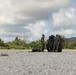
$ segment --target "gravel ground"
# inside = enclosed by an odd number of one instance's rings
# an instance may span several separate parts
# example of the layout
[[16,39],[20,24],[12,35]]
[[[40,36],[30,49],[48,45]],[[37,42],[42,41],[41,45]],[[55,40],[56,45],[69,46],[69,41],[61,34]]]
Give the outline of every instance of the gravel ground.
[[0,75],[76,75],[76,51],[72,50],[67,50],[69,51],[64,50],[60,53],[56,52],[57,53],[51,52],[46,52],[48,51],[42,52],[31,52],[23,50],[0,50],[0,53],[7,54],[10,56],[0,56]]

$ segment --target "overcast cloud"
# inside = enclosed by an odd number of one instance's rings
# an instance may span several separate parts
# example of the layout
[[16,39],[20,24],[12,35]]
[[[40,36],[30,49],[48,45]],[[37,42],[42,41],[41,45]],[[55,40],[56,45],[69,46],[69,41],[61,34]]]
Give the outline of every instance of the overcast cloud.
[[50,35],[55,34],[53,35],[59,34],[64,35],[66,37],[75,36],[76,32],[76,10],[75,1],[71,0],[0,0],[0,38],[1,38],[6,42],[12,40],[17,36],[20,38],[24,38],[24,34],[25,36],[27,41],[31,41],[35,40],[33,41],[40,39],[42,34],[45,34],[46,40],[49,36]]

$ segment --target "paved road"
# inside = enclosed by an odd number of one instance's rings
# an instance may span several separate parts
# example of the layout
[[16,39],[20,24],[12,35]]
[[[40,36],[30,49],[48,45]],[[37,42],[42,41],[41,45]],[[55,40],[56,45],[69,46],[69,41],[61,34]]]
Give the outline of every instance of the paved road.
[[0,75],[76,75],[76,51],[70,50],[71,51],[67,50],[69,51],[64,51],[60,53],[56,52],[58,53],[50,52],[45,52],[47,51],[43,52],[33,52],[33,53],[28,51],[22,50],[0,50],[0,53],[4,53],[10,55],[8,56],[0,56]]

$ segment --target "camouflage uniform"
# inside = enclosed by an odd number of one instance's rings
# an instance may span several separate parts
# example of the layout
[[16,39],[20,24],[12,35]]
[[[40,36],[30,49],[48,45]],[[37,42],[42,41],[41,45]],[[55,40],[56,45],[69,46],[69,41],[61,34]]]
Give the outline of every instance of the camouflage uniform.
[[42,35],[41,40],[42,47],[42,51],[44,51],[45,45],[44,39],[44,35]]
[[59,40],[60,38],[59,42],[60,40],[59,45],[62,49],[62,43],[64,42],[64,38],[59,35]]
[[59,35],[56,35],[55,39],[54,37],[54,42],[53,51],[58,51],[59,43],[60,43],[60,39]]

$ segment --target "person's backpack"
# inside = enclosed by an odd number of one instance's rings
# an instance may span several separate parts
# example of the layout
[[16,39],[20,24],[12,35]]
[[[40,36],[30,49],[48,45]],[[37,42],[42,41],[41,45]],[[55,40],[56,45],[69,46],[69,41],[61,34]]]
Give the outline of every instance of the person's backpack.
[[32,52],[41,52],[41,50],[39,49],[32,49]]

